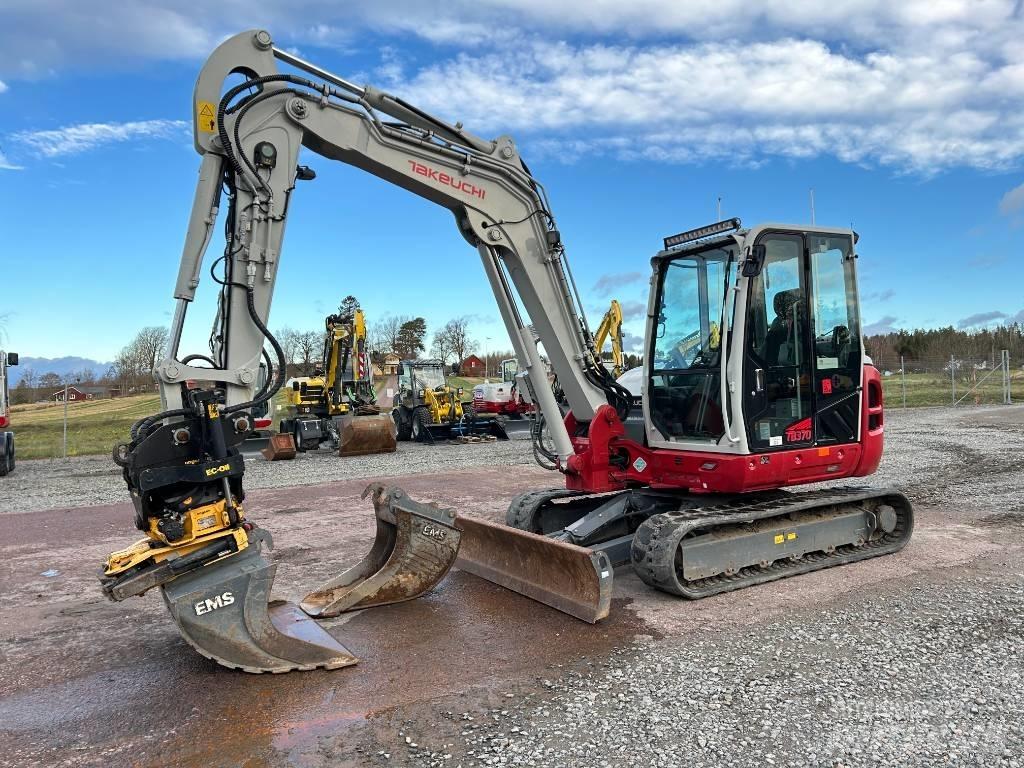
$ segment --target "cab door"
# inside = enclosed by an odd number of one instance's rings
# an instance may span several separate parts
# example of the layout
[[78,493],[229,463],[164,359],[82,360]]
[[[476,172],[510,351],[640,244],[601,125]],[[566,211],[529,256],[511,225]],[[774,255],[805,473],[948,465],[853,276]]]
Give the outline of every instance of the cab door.
[[824,445],[857,442],[859,435],[861,396],[862,344],[860,331],[858,295],[856,282],[854,246],[851,235],[806,233],[805,237],[807,250],[811,304],[810,309],[814,354],[814,428],[816,443]]
[[755,243],[765,246],[765,258],[760,274],[749,278],[744,365],[744,412],[750,449],[755,452],[856,442],[859,436],[862,350],[852,234],[771,231],[760,234]]

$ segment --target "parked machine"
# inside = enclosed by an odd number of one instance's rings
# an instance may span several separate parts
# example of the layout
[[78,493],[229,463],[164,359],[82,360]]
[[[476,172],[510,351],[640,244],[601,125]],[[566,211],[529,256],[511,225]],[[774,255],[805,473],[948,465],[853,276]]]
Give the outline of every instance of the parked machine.
[[516,379],[519,368],[517,359],[512,358],[501,361],[501,380],[496,382],[486,381],[473,387],[473,408],[477,414],[492,414],[504,416],[513,419],[520,419],[533,410],[532,405],[524,398]]
[[[608,310],[603,317],[594,335],[594,343],[602,363],[616,379],[625,371],[625,360],[623,352],[623,340],[622,331],[623,317],[620,303],[616,300],[612,299]],[[611,361],[605,359],[604,345],[610,341],[611,347]]]
[[400,361],[398,372],[398,390],[394,396],[392,415],[396,426],[398,439],[432,443],[437,439],[446,439],[452,436],[492,435],[500,439],[508,439],[500,422],[489,419],[477,419],[472,403],[461,401],[464,394],[463,388],[450,386],[446,379],[443,362],[437,358]]
[[280,433],[293,435],[295,447],[300,452],[317,449],[325,441],[342,456],[362,455],[395,451],[396,447],[394,430],[389,417],[380,413],[373,384],[372,364],[366,342],[366,326],[363,311],[357,308],[351,316],[330,315],[326,318],[322,368],[309,377],[298,377],[291,380],[286,390],[288,416],[280,421]]
[[15,469],[15,437],[13,432],[8,429],[10,425],[10,412],[8,366],[18,366],[19,358],[18,353],[10,353],[0,350],[0,477],[5,476]]
[[[836,487],[791,494],[787,487],[871,475],[882,457],[884,418],[880,375],[864,358],[856,277],[856,233],[846,228],[772,224],[744,228],[737,218],[671,235],[653,259],[640,404],[602,366],[571,276],[564,244],[542,186],[531,174],[510,137],[485,140],[372,87],[359,87],[276,47],[262,29],[224,40],[204,65],[195,89],[194,141],[203,161],[180,269],[168,356],[156,369],[165,410],[133,425],[131,440],[116,451],[145,539],[107,559],[101,577],[105,593],[118,600],[159,586],[182,635],[200,652],[227,665],[253,671],[343,667],[355,658],[309,617],[411,598],[440,579],[452,563],[592,622],[606,614],[614,564],[630,564],[645,583],[670,593],[695,598],[898,551],[912,535],[912,506],[899,491]],[[259,551],[270,535],[246,519],[239,444],[250,428],[250,411],[284,384],[282,350],[266,326],[287,220],[305,192],[294,186],[315,175],[297,162],[302,147],[312,154],[353,165],[451,211],[461,234],[478,252],[547,436],[533,448],[543,465],[561,474],[565,487],[522,494],[508,508],[508,526],[481,527],[432,505],[416,505],[396,489],[375,488],[378,539],[365,561],[311,593],[301,605],[268,601],[275,568]],[[203,256],[220,209],[227,217],[219,339],[225,353],[215,373],[178,359],[185,314],[195,294]],[[256,370],[265,341],[280,359],[271,386],[255,391]],[[571,410],[564,417],[547,382],[536,339],[540,339]],[[304,74],[281,73],[280,60]]]

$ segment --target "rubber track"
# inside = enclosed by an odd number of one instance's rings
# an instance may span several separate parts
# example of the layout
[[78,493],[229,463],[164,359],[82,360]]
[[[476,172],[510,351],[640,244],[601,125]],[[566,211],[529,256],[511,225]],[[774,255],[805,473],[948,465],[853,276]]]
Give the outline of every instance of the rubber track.
[[[913,529],[912,505],[902,493],[889,489],[849,488],[831,488],[822,490],[797,493],[773,494],[767,499],[747,497],[723,503],[653,515],[641,526],[633,540],[632,555],[634,570],[645,583],[660,590],[690,599],[696,599],[896,552],[906,546]],[[675,556],[681,540],[695,529],[705,532],[717,527],[741,524],[796,513],[812,512],[825,507],[854,504],[877,499],[892,505],[897,512],[897,525],[893,532],[867,542],[861,546],[849,545],[837,548],[833,553],[820,552],[808,553],[798,559],[782,558],[766,568],[750,565],[731,575],[722,574],[680,585],[676,577]]]

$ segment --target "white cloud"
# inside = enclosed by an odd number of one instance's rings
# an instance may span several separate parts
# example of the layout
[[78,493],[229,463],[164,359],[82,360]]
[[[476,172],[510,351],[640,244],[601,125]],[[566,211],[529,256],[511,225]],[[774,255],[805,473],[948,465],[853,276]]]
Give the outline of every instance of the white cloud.
[[962,329],[967,328],[985,326],[994,322],[1007,319],[1009,316],[1005,313],[1001,311],[989,311],[971,315],[958,321],[958,327]]
[[960,56],[878,53],[859,56],[808,40],[787,39],[746,45],[712,43],[614,47],[602,45],[536,44],[520,50],[474,55],[464,53],[387,85],[423,106],[484,131],[512,130],[529,138],[531,151],[571,159],[585,152],[672,163],[731,158],[743,163],[768,155],[810,157],[827,154],[848,162],[872,162],[927,173],[953,166],[1006,168],[1024,156],[1024,70],[1020,97],[1008,101],[1007,92],[987,84],[997,70],[970,52]]
[[644,278],[644,273],[633,271],[622,273],[612,273],[603,275],[598,278],[593,287],[593,292],[597,295],[602,296],[606,296],[610,295],[614,292],[620,290],[622,286],[637,282]]
[[0,82],[0,94],[6,92],[9,88],[1,79]]
[[[366,31],[387,37],[377,75],[386,87],[479,133],[515,131],[531,152],[569,160],[586,153],[687,164],[712,159],[754,165],[771,156],[799,158],[829,155],[846,162],[876,164],[926,174],[957,166],[1003,170],[1024,160],[1024,20],[1019,0],[872,0],[765,0],[754,7],[744,0],[561,0],[412,0],[328,2],[324,0],[270,0],[247,10],[246,24],[269,28],[282,47],[366,47]],[[37,0],[8,11],[0,33],[0,77],[32,77],[63,69],[116,68],[141,60],[202,59],[224,37],[239,30],[236,3],[183,6],[174,0],[136,0],[119,5],[115,24],[108,6],[82,0]],[[437,45],[397,58],[407,36],[420,37]]]
[[21,170],[22,166],[15,165],[10,161],[8,159],[2,150],[0,150],[0,170]]
[[185,136],[189,126],[188,122],[177,120],[150,120],[119,123],[93,123],[73,125],[51,130],[25,131],[13,134],[12,138],[40,156],[50,158],[80,153],[105,144],[153,139],[165,139]]
[[899,323],[899,318],[891,315],[886,315],[876,321],[863,326],[862,333],[866,336],[887,335],[885,334],[894,333],[897,329],[896,323]]
[[1021,185],[1007,192],[1000,201],[999,208],[1000,212],[1006,216],[1011,216],[1024,211],[1024,184]]

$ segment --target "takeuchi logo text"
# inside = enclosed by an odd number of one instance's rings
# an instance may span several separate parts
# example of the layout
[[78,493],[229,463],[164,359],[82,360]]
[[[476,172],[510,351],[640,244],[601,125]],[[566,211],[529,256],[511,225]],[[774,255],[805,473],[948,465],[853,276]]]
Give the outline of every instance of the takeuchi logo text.
[[441,184],[449,186],[463,193],[482,200],[486,198],[486,190],[466,181],[455,178],[449,174],[413,160],[409,160],[412,172],[428,178]]

